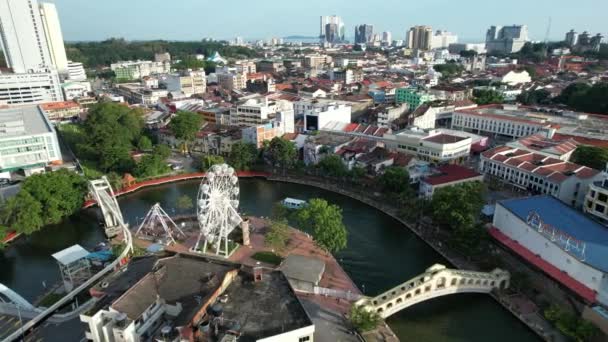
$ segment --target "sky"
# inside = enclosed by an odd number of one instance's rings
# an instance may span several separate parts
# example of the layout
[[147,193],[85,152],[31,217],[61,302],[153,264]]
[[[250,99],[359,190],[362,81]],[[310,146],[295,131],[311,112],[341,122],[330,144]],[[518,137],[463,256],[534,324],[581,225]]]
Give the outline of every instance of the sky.
[[217,39],[232,39],[238,35],[246,39],[264,39],[294,35],[314,36],[319,34],[319,16],[324,15],[340,15],[345,23],[348,37],[354,36],[354,26],[360,24],[373,24],[375,32],[391,31],[394,39],[404,39],[406,30],[413,25],[430,25],[435,30],[440,29],[454,32],[463,42],[483,42],[488,26],[496,25],[528,24],[531,40],[544,40],[550,16],[552,21],[550,40],[562,40],[566,32],[572,28],[580,32],[584,31],[606,33],[608,29],[605,20],[608,7],[608,0],[518,0],[502,1],[474,0],[261,0],[45,0],[56,4],[59,14],[65,41],[101,40],[112,37],[120,37],[130,40],[164,39],[169,40],[199,40],[207,37]]

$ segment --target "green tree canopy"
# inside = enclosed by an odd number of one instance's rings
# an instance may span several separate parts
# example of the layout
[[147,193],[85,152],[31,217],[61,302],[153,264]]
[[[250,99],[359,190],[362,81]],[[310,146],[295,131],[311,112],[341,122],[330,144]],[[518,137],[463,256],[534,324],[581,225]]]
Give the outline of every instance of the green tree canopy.
[[240,141],[232,145],[230,154],[228,159],[232,167],[233,167],[237,170],[242,171],[250,170],[253,166],[257,159],[258,152],[256,146],[253,144]]
[[434,70],[441,73],[443,77],[451,77],[456,76],[460,74],[464,71],[464,66],[461,65],[453,62],[452,63],[438,64],[433,66]]
[[137,146],[139,150],[143,151],[147,151],[152,150],[153,146],[152,141],[147,136],[141,135],[137,143]]
[[497,91],[489,89],[476,89],[473,93],[474,96],[473,101],[479,105],[494,104],[504,103],[504,98],[502,94]]
[[321,159],[317,165],[317,167],[325,176],[336,177],[340,178],[348,175],[348,170],[346,166],[343,162],[340,156],[336,155],[330,155]]
[[167,163],[164,154],[162,150],[155,149],[153,153],[143,156],[136,166],[134,172],[137,177],[144,178],[152,177],[166,174],[172,171]]
[[268,161],[275,167],[289,168],[294,164],[297,158],[297,152],[296,147],[294,143],[287,140],[279,137],[274,137],[267,146],[265,150],[265,154]]
[[214,165],[219,164],[224,164],[225,162],[223,157],[222,156],[212,155],[205,155],[200,158],[200,163],[201,171],[205,172]]
[[378,177],[378,183],[382,186],[383,191],[391,193],[401,193],[409,189],[410,185],[410,179],[408,171],[403,168],[395,166],[392,166],[385,169],[384,173]]
[[171,120],[169,124],[170,129],[177,139],[182,140],[185,144],[185,151],[189,150],[188,149],[188,143],[190,143],[196,139],[196,133],[200,130],[203,123],[203,119],[201,115],[192,112],[186,111],[178,111],[175,115]]
[[372,310],[368,310],[364,307],[359,305],[353,305],[350,310],[348,317],[349,320],[357,330],[362,333],[376,329],[382,320],[379,314]]
[[433,195],[431,202],[433,222],[454,231],[461,229],[473,229],[477,223],[477,219],[484,204],[484,197],[483,199],[484,189],[483,184],[479,182],[468,182],[438,189]]
[[599,147],[591,146],[579,145],[572,155],[571,161],[577,164],[587,166],[594,169],[599,170],[605,170],[608,162],[608,149]]
[[89,112],[88,117],[84,124],[84,135],[81,137],[85,140],[77,146],[77,154],[85,159],[97,161],[99,167],[104,171],[116,170],[117,171],[124,171],[129,169],[132,164],[129,152],[134,148],[134,144],[139,140],[144,124],[141,111],[137,109],[133,109],[116,103],[105,102],[96,105],[91,108]]
[[585,83],[574,83],[565,88],[556,100],[559,102],[567,105],[575,110],[592,113],[604,114],[608,114],[608,82],[599,82],[591,86]]
[[60,223],[63,218],[71,215],[81,208],[87,188],[84,179],[76,173],[63,169],[56,172],[34,175],[26,179],[17,195],[8,200],[2,213],[4,223],[20,233],[30,234],[40,229],[43,225]]
[[272,222],[265,236],[265,245],[273,249],[278,252],[280,252],[284,250],[288,243],[290,234],[286,219],[272,221]]
[[525,105],[533,105],[548,104],[551,102],[550,97],[550,92],[544,89],[538,89],[540,90],[525,91],[521,93],[521,94],[517,96],[517,101],[518,101]]
[[319,246],[332,253],[338,252],[346,247],[347,243],[347,232],[342,220],[342,211],[338,206],[330,204],[326,201],[322,199],[315,198],[310,200],[307,206],[299,210],[295,216],[296,220],[302,228],[311,231],[314,240]]

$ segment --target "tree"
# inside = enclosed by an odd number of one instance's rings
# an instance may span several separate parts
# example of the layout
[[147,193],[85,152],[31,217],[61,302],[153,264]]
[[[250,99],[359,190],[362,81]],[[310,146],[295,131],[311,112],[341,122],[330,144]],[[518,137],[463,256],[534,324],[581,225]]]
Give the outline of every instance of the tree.
[[79,156],[88,160],[96,161],[98,166],[104,171],[128,171],[133,167],[133,162],[130,156],[130,151],[134,148],[134,144],[139,140],[144,125],[141,111],[137,109],[133,109],[119,104],[106,102],[98,104],[92,107],[89,112],[88,117],[83,126],[84,133],[82,136],[83,141],[76,145]]
[[537,75],[537,72],[535,67],[531,65],[525,65],[522,70],[527,72],[532,79],[535,79]]
[[385,169],[384,173],[378,177],[378,182],[381,186],[384,191],[390,193],[401,193],[409,189],[410,185],[410,179],[409,174],[407,170],[403,168],[395,166],[392,166]]
[[276,220],[272,222],[265,236],[265,245],[279,252],[283,251],[288,243],[290,234],[288,225],[286,220],[282,219],[283,220]]
[[540,90],[525,91],[521,93],[521,94],[517,96],[517,101],[525,105],[531,105],[548,104],[550,101],[550,97],[551,93],[545,89],[538,89]]
[[504,98],[502,94],[494,90],[486,89],[478,90],[475,90],[473,94],[474,96],[473,100],[476,104],[481,105],[491,104],[502,103],[504,102]]
[[242,171],[250,170],[255,162],[257,158],[257,149],[255,145],[250,143],[240,141],[232,145],[231,150],[229,157],[230,165],[237,170]]
[[147,151],[152,150],[153,146],[152,141],[147,136],[143,136],[143,134],[139,139],[137,143],[137,146],[140,151]]
[[372,310],[368,310],[363,306],[357,305],[353,305],[350,310],[348,317],[349,320],[357,330],[362,333],[376,329],[381,322],[381,318],[379,314]]
[[315,198],[310,200],[307,206],[299,210],[295,216],[296,220],[302,228],[311,231],[314,241],[321,247],[330,252],[335,253],[345,248],[347,244],[347,232],[342,220],[342,211],[338,206],[329,204],[328,202],[322,199]]
[[43,225],[59,223],[62,219],[73,214],[82,207],[84,196],[87,190],[85,180],[76,173],[63,169],[56,172],[34,175],[26,179],[17,195],[9,199],[3,209],[2,216],[4,223],[21,233],[30,234],[40,229]]
[[608,82],[599,82],[591,86],[585,83],[574,83],[565,88],[560,95],[556,99],[557,102],[565,104],[575,110],[592,113],[604,114],[608,114]]
[[461,65],[453,62],[452,63],[438,64],[433,66],[434,70],[441,73],[443,77],[451,77],[456,76],[463,72],[465,68]]
[[478,55],[477,51],[473,50],[464,50],[459,52],[460,56],[464,58],[468,58],[473,57]]
[[169,173],[171,170],[169,166],[166,161],[166,158],[162,149],[155,149],[152,154],[146,155],[138,162],[135,168],[134,172],[137,177],[144,178],[152,177]]
[[182,195],[177,199],[176,203],[176,207],[180,210],[185,211],[189,210],[193,208],[193,202],[191,197],[186,195]]
[[183,152],[188,153],[188,144],[195,140],[197,132],[199,131],[203,122],[202,116],[196,113],[191,112],[187,111],[178,111],[175,115],[171,120],[169,124],[170,129],[177,139],[184,141]]
[[468,182],[438,189],[433,195],[431,202],[432,214],[433,222],[449,229],[453,232],[470,229],[474,229],[480,212],[484,204],[484,197],[483,199],[484,189],[483,184],[479,182]]
[[591,146],[579,145],[572,155],[571,160],[572,162],[577,164],[586,166],[598,170],[605,170],[607,166],[608,160],[608,149],[599,147]]
[[220,165],[225,163],[224,159],[222,156],[212,155],[205,155],[200,158],[200,167],[201,171],[205,172],[214,165]]
[[287,140],[279,137],[275,137],[268,144],[265,150],[266,157],[273,167],[281,167],[284,169],[291,167],[295,162],[297,158],[297,152],[296,147],[294,143]]
[[326,176],[341,178],[348,175],[348,170],[346,166],[338,155],[330,155],[321,159],[317,165],[317,168]]
[[158,144],[160,145],[155,145],[153,149],[153,154],[155,154],[159,156],[164,159],[167,159],[171,154],[171,149],[168,145],[164,144]]
[[351,170],[350,171],[350,175],[353,181],[354,181],[358,180],[362,178],[366,175],[366,171],[364,168],[357,166],[353,166]]

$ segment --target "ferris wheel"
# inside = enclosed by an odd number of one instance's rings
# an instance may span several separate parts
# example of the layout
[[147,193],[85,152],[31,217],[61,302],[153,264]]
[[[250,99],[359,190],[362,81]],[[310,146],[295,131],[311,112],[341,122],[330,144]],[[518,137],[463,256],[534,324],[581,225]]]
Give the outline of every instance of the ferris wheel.
[[242,221],[237,210],[239,203],[239,193],[238,178],[234,169],[226,164],[215,165],[210,168],[201,182],[197,198],[197,216],[200,229],[200,233],[196,244],[193,250],[198,250],[201,240],[204,239],[203,252],[206,253],[209,246],[213,247],[215,254],[229,257],[228,242],[228,236]]

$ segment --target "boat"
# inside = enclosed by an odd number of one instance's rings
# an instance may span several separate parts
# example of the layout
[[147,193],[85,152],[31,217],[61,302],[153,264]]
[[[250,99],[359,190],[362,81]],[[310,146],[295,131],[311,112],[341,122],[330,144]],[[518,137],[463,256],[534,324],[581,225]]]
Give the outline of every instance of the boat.
[[307,201],[287,197],[282,201],[282,205],[287,208],[290,209],[300,209],[306,206],[307,205]]

